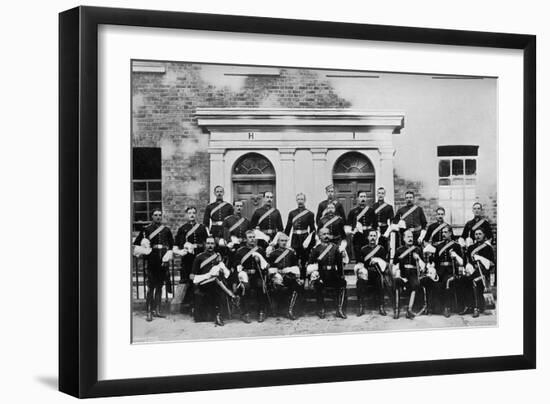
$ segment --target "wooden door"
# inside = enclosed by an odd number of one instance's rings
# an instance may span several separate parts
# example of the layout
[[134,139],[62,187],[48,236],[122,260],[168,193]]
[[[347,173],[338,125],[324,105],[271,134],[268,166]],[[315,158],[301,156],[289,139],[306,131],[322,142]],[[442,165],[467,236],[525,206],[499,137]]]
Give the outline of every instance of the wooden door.
[[338,200],[343,206],[347,216],[351,209],[356,206],[357,192],[360,191],[367,191],[367,204],[371,207],[375,200],[374,189],[374,179],[346,179],[344,180],[334,180],[335,189],[335,193]]
[[251,219],[253,212],[263,204],[263,193],[269,191],[273,193],[274,197],[274,206],[276,206],[275,189],[275,183],[272,181],[234,181],[234,200],[244,200],[243,214],[242,212],[242,216]]

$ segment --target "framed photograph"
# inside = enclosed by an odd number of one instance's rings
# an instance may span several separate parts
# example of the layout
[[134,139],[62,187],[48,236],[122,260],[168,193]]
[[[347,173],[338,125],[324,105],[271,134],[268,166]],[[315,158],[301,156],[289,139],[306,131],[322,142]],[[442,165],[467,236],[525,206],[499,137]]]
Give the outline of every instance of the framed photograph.
[[79,7],[60,13],[60,390],[79,398],[401,377],[535,368],[536,361],[535,64],[536,38],[526,35],[142,10]]

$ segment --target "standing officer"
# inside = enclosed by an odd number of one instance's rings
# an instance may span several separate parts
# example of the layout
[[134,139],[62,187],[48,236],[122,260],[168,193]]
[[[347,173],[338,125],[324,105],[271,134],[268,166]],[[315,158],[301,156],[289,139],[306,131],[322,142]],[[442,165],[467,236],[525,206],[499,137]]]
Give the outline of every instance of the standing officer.
[[242,318],[245,323],[250,323],[249,307],[253,292],[256,296],[258,307],[258,322],[263,322],[266,317],[266,308],[269,299],[267,285],[267,272],[268,264],[265,258],[265,253],[263,248],[257,246],[254,230],[250,230],[245,233],[246,237],[246,245],[239,248],[236,252],[233,258],[233,268],[236,269],[239,283],[237,289],[241,297],[241,302]]
[[473,219],[472,219],[466,223],[461,237],[462,239],[460,242],[468,247],[473,243],[475,231],[479,228],[483,230],[486,240],[491,241],[493,237],[492,228],[490,223],[487,219],[482,216],[482,206],[480,202],[475,202],[472,207],[472,211],[474,215]]
[[275,234],[282,231],[283,229],[282,219],[279,210],[273,207],[273,193],[267,190],[264,194],[264,205],[256,210],[253,214],[251,221],[251,229],[258,229],[269,236],[270,240],[274,239]]
[[316,232],[314,214],[305,207],[306,197],[304,193],[298,193],[296,196],[297,208],[289,212],[287,223],[284,231],[286,235],[291,237],[291,248],[294,250],[299,261],[299,265],[301,273],[301,278],[305,279],[306,267],[308,258],[309,246],[304,247],[304,243],[309,235]]
[[318,315],[321,319],[325,318],[325,311],[324,296],[326,287],[337,288],[337,305],[336,316],[344,319],[348,317],[345,315],[346,297],[346,287],[347,283],[344,276],[342,259],[342,255],[338,247],[329,241],[329,230],[325,227],[321,227],[318,231],[321,242],[311,250],[308,268],[310,279],[315,291],[318,309]]
[[[277,248],[270,253],[267,257],[270,265],[269,271],[270,277],[270,286],[273,292],[272,297],[273,301],[277,303],[284,297],[288,297],[288,318],[292,320],[296,319],[294,310],[299,293],[302,289],[299,282],[300,276],[300,271],[298,265],[298,258],[293,249],[287,247],[288,236],[282,232],[278,237],[277,242]],[[313,213],[311,215],[313,220]]]
[[325,189],[327,195],[327,199],[319,203],[317,212],[316,217],[316,222],[318,226],[322,217],[326,214],[326,210],[329,203],[334,204],[334,210],[335,214],[345,220],[346,216],[344,209],[342,205],[335,197],[335,189],[333,184],[329,184]]
[[347,226],[350,226],[352,235],[352,241],[354,252],[354,256],[357,261],[360,261],[361,249],[367,242],[367,234],[370,229],[376,229],[377,225],[376,218],[374,210],[367,205],[367,193],[364,191],[359,191],[357,194],[358,205],[349,211],[347,222]]
[[247,218],[242,216],[242,210],[244,206],[244,202],[241,200],[236,200],[234,203],[234,214],[227,217],[223,220],[224,238],[231,250],[240,246],[240,244],[244,242],[246,230],[247,231],[251,229],[250,222]]
[[207,228],[196,221],[196,215],[197,209],[193,206],[191,206],[186,209],[186,213],[188,218],[188,222],[182,225],[178,230],[176,234],[174,251],[176,254],[181,256],[180,283],[189,283],[191,273],[194,261],[196,256],[204,251],[205,243],[208,236]]
[[404,245],[400,247],[396,250],[394,261],[394,287],[395,303],[394,310],[394,319],[399,319],[399,298],[400,292],[405,286],[410,292],[409,302],[406,313],[406,317],[410,319],[414,318],[413,308],[416,294],[420,291],[419,273],[424,270],[425,264],[421,258],[422,253],[419,247],[414,244],[413,232],[409,229],[404,232],[403,237]]
[[453,236],[452,232],[452,228],[445,222],[445,209],[442,207],[438,207],[436,210],[436,221],[428,226],[426,233],[425,240],[428,243],[437,246],[440,242],[444,240],[443,231],[444,227],[449,227],[451,230],[451,237]]
[[335,244],[339,245],[341,241],[346,239],[345,228],[345,223],[344,219],[340,216],[336,215],[336,205],[332,202],[327,204],[326,208],[326,212],[324,216],[320,219],[319,224],[319,229],[323,228],[328,230],[328,240]]
[[450,312],[451,300],[453,293],[456,289],[456,283],[458,282],[459,268],[463,266],[462,250],[459,244],[452,239],[452,230],[451,226],[446,224],[441,231],[442,241],[437,245],[434,259],[439,280],[438,285],[442,292],[444,311],[443,313],[446,318],[450,317]]
[[168,227],[162,224],[162,218],[163,212],[159,209],[152,210],[152,223],[143,229],[135,239],[134,245],[145,247],[149,252],[146,259],[147,264],[146,269],[147,282],[146,305],[147,314],[146,321],[152,321],[153,317],[164,318],[160,311],[162,292],[162,287],[166,281],[167,289],[171,287],[168,274],[168,263],[165,255],[172,250],[174,243],[172,234]]
[[385,200],[385,196],[386,192],[383,187],[379,187],[377,191],[377,201],[373,204],[372,208],[374,211],[375,219],[380,233],[379,242],[382,245],[387,249],[388,247],[387,231],[394,218],[394,211],[392,205],[388,204]]
[[221,314],[221,308],[225,297],[223,289],[223,279],[229,275],[229,273],[224,274],[219,265],[221,261],[221,256],[214,251],[215,245],[215,237],[208,236],[205,243],[205,251],[197,255],[196,259],[194,260],[192,272],[190,277],[194,284],[195,308],[195,321],[198,321],[198,313],[203,311],[205,306],[213,303],[215,312],[215,324],[222,327],[224,324]]
[[[384,304],[384,291],[387,285],[391,285],[391,276],[388,278],[387,252],[383,246],[377,243],[378,233],[375,229],[368,230],[368,244],[361,248],[358,258],[357,271],[357,294],[359,302],[359,307],[357,315],[360,316],[364,314],[367,287],[370,283],[374,287],[376,295],[376,299],[380,315],[386,316]],[[368,271],[366,273],[362,270]]]
[[401,229],[401,231],[408,230],[412,231],[414,243],[422,243],[425,237],[427,223],[423,208],[414,204],[414,193],[408,190],[405,194],[406,205],[400,208],[397,212],[394,218],[394,223],[398,225]]
[[461,288],[461,292],[466,303],[464,310],[458,314],[462,315],[472,312],[473,306],[473,317],[478,317],[480,312],[484,310],[485,302],[483,294],[489,290],[490,284],[489,285],[491,271],[494,270],[495,262],[495,258],[494,251],[491,245],[487,240],[484,231],[481,226],[474,231],[475,243],[467,248],[466,259],[467,262],[465,270],[466,274],[462,279],[463,283]]
[[224,188],[219,185],[214,188],[214,192],[216,199],[215,201],[207,205],[204,213],[203,222],[204,226],[209,229],[211,235],[215,237],[217,244],[223,237],[223,222],[225,218],[233,214],[233,208],[230,203],[223,200],[224,194]]

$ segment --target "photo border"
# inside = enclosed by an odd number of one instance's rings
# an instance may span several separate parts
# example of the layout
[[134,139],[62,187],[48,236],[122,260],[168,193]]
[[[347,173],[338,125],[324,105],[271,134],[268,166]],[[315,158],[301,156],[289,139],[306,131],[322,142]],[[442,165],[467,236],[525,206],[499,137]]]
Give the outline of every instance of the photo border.
[[[522,369],[536,368],[536,107],[536,36],[529,35],[480,32],[272,18],[109,8],[79,7],[61,13],[59,20],[59,202],[59,390],[78,397],[94,397],[315,383]],[[523,78],[523,140],[524,144],[523,167],[523,250],[523,355],[323,367],[223,373],[98,381],[98,104],[98,27],[103,24],[161,28],[186,29],[395,42],[519,49],[523,50],[524,69]]]

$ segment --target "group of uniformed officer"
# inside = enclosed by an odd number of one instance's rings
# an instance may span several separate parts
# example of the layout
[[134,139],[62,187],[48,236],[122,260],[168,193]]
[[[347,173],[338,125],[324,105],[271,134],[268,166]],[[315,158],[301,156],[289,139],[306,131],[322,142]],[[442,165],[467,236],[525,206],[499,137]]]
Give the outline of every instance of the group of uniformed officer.
[[[194,292],[193,307],[196,320],[204,307],[214,308],[215,324],[223,326],[222,305],[227,302],[240,309],[242,321],[250,323],[250,308],[256,305],[258,322],[263,322],[268,312],[277,313],[282,304],[289,319],[297,319],[296,306],[306,287],[315,291],[318,318],[326,317],[325,296],[334,291],[337,317],[346,318],[347,288],[344,266],[349,263],[351,253],[356,262],[354,268],[358,302],[357,316],[365,314],[365,301],[372,289],[380,316],[386,316],[384,302],[386,292],[392,296],[394,319],[400,316],[400,295],[406,291],[409,297],[405,316],[411,319],[420,314],[431,314],[437,302],[443,307],[443,315],[449,318],[454,295],[458,314],[472,313],[475,318],[484,310],[484,295],[488,290],[495,268],[491,224],[482,215],[482,205],[476,202],[473,206],[474,217],[465,226],[461,237],[454,237],[451,225],[444,222],[445,210],[441,207],[436,210],[436,221],[428,226],[423,208],[415,204],[413,192],[406,192],[405,205],[396,211],[385,200],[385,191],[382,187],[377,190],[377,201],[368,207],[366,191],[357,192],[357,205],[346,215],[342,204],[336,199],[333,184],[326,188],[327,199],[320,203],[316,215],[305,207],[306,197],[302,192],[296,196],[297,208],[290,212],[285,227],[280,212],[273,205],[273,192],[264,192],[264,205],[254,212],[250,220],[242,215],[243,201],[238,200],[232,205],[224,200],[224,189],[218,185],[214,190],[216,201],[207,205],[202,224],[197,221],[197,209],[191,206],[186,209],[188,221],[178,229],[174,241],[171,231],[162,224],[162,211],[152,211],[152,223],[141,231],[134,241],[134,254],[147,259],[147,321],[163,316],[160,311],[161,293],[164,283],[169,289],[168,264],[176,255],[181,257],[180,284]],[[413,307],[417,296],[423,296],[422,308],[415,314]],[[352,240],[348,254],[348,237]]]

